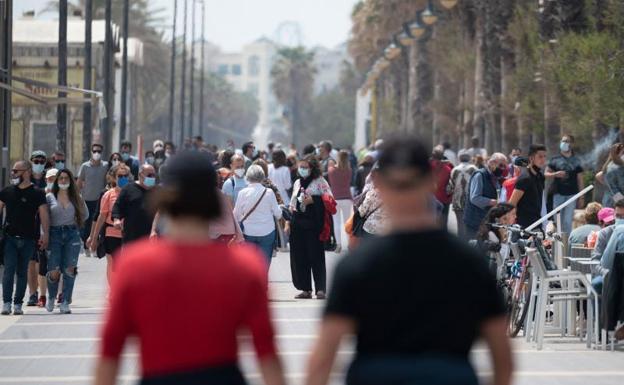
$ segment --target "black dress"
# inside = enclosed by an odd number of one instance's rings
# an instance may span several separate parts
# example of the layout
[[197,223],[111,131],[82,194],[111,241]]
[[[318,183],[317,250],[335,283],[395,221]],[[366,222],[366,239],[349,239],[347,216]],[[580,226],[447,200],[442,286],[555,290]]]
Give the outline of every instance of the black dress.
[[[293,217],[291,222],[290,247],[290,257],[292,278],[295,288],[302,291],[312,291],[312,283],[311,274],[314,278],[315,288],[316,292],[321,291],[326,292],[326,269],[324,243],[319,238],[324,225],[324,216],[325,208],[321,196],[312,196],[314,203],[307,206],[302,213],[301,205],[297,199],[296,204],[297,210],[293,213]],[[301,187],[306,188],[310,181],[307,182],[302,180]]]

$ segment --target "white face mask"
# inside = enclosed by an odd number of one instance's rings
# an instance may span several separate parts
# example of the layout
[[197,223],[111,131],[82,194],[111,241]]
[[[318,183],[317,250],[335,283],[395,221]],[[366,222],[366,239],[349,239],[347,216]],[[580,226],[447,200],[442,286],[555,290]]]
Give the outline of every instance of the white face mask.
[[238,169],[234,170],[235,175],[239,178],[243,178],[245,174],[245,170],[243,169]]
[[54,184],[52,183],[47,183],[46,189],[51,191],[52,189]]
[[101,153],[92,153],[92,158],[94,161],[98,161],[101,160]]
[[20,184],[21,182],[21,178],[17,177],[19,178],[14,178],[10,181],[12,185],[16,186]]
[[113,160],[112,163],[113,168],[114,166],[118,166],[120,162],[118,161],[120,160]]
[[59,184],[59,189],[63,190],[67,190],[70,186],[70,184],[68,183],[66,184]]

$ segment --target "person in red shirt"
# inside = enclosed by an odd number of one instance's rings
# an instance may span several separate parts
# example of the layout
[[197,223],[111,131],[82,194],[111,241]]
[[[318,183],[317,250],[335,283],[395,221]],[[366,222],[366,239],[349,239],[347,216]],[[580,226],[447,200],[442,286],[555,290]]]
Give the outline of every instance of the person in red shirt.
[[210,240],[208,223],[219,217],[221,208],[216,189],[216,174],[208,154],[201,152],[186,152],[170,159],[163,177],[164,187],[154,194],[152,204],[167,220],[168,225],[163,238],[156,240],[146,240],[124,247],[116,261],[116,272],[111,283],[111,298],[101,335],[101,349],[96,371],[96,385],[114,385],[118,371],[120,356],[128,337],[136,337],[139,345],[142,375],[141,384],[175,385],[214,384],[245,385],[245,381],[237,365],[238,357],[237,334],[243,329],[249,330],[252,335],[260,370],[266,385],[281,385],[285,383],[280,362],[277,356],[267,297],[268,283],[264,259],[256,250],[248,246],[230,247]]
[[508,202],[515,188],[516,182],[519,176],[522,169],[528,167],[529,162],[528,158],[519,156],[514,160],[513,169],[513,177],[507,179],[503,182],[500,197],[500,202]]
[[443,206],[441,221],[442,228],[447,229],[449,209],[452,202],[452,191],[449,191],[449,183],[452,170],[452,166],[450,162],[444,159],[444,150],[442,146],[436,146],[432,153],[431,162],[431,166],[433,170],[436,183],[435,197]]

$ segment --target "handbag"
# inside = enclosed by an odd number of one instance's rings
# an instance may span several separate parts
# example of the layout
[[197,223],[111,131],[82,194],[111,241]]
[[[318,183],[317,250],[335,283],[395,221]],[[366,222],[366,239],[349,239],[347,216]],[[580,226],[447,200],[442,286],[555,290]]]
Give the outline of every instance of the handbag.
[[259,199],[252,208],[242,219],[239,223],[242,232],[243,231],[244,233],[244,221],[248,219],[250,215],[254,212],[259,205],[262,200],[266,194],[267,190],[266,187]]
[[363,217],[359,214],[359,210],[355,209],[353,217],[353,231],[352,235],[359,238],[364,237],[365,233],[364,226],[366,222],[370,217],[373,214],[383,206],[381,204],[374,209],[368,213]]

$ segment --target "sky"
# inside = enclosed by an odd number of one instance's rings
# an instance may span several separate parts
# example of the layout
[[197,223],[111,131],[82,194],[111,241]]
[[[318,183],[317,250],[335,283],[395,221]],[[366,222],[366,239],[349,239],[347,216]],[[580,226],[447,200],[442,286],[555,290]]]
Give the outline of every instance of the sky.
[[[239,51],[244,45],[262,37],[275,38],[279,26],[284,22],[296,22],[300,26],[303,44],[310,47],[319,45],[332,48],[346,41],[351,27],[350,15],[356,0],[206,0],[206,39],[214,43],[226,51]],[[44,8],[48,0],[16,0],[14,4],[14,15],[19,18],[23,11],[34,9],[38,11]],[[166,8],[167,19],[172,20],[174,0],[151,0],[155,8]],[[201,18],[201,7],[198,2],[195,13],[198,37]],[[178,0],[178,26],[182,24],[182,12],[184,0]],[[292,39],[296,28],[283,28],[284,35]],[[47,18],[55,17],[55,15],[48,13]],[[189,9],[193,0],[189,0]],[[190,15],[189,17],[189,34],[190,30]],[[179,27],[177,33],[182,33]]]

